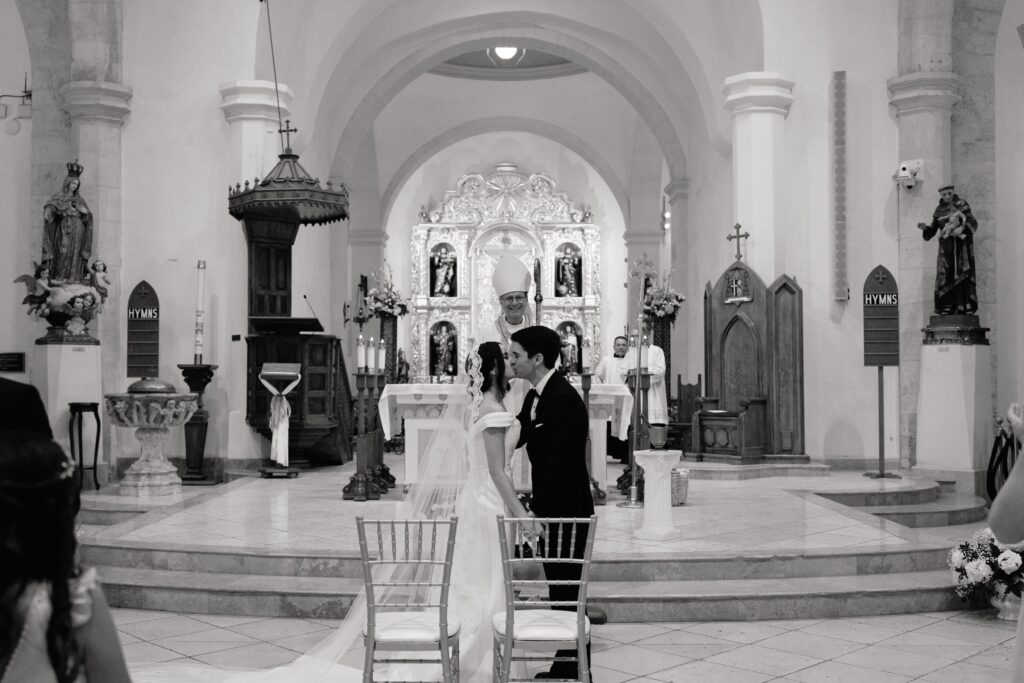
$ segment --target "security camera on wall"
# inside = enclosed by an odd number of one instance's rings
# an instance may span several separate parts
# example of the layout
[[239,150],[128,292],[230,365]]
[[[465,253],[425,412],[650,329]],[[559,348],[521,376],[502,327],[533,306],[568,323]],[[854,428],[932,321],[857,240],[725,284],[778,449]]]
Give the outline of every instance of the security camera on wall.
[[894,175],[894,180],[908,190],[912,189],[915,185],[919,174],[923,166],[923,161],[919,159],[917,160],[902,161]]

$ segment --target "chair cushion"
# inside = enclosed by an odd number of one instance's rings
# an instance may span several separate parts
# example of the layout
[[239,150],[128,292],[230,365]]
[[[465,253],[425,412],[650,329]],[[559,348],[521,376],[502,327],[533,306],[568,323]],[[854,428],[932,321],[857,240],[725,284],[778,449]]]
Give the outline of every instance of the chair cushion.
[[[439,642],[440,623],[438,610],[427,610],[425,611],[391,612],[381,612],[376,615],[375,637],[378,642]],[[449,614],[448,626],[448,636],[452,637],[458,635],[460,628],[460,623]],[[362,629],[364,637],[368,634],[366,623]]]
[[[524,609],[515,611],[513,622],[513,637],[517,640],[531,640],[538,641],[549,640],[558,641],[575,640],[577,636],[576,627],[576,611],[570,611],[542,609]],[[495,633],[500,636],[504,636],[506,627],[505,611],[493,614],[492,625]],[[585,634],[590,635],[590,621],[585,616],[584,623]]]

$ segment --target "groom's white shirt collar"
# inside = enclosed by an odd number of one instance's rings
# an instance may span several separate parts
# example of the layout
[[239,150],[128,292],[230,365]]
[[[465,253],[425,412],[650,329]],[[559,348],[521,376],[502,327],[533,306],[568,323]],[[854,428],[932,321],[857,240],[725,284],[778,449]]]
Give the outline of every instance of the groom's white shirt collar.
[[535,391],[539,398],[543,391],[548,381],[552,376],[556,372],[554,368],[550,369],[536,386]]

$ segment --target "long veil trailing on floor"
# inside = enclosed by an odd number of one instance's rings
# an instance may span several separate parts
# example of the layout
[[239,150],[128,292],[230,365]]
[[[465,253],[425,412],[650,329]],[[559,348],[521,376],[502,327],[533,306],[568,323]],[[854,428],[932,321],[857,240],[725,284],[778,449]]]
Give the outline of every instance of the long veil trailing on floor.
[[[410,488],[404,500],[396,504],[394,519],[426,519],[449,518],[455,514],[455,505],[468,477],[468,430],[477,418],[482,397],[481,359],[475,347],[471,352],[467,370],[456,378],[456,383],[466,387],[466,393],[457,392],[451,396],[438,417],[436,429],[429,439],[420,462],[418,479]],[[361,660],[362,632],[366,623],[367,609],[364,591],[360,591],[341,624],[319,643],[289,665],[261,671],[223,671],[191,665],[166,664],[133,668],[132,675],[136,683],[292,683],[345,683],[362,680]],[[403,602],[411,606],[429,601],[429,597],[401,587],[375,593],[379,602]],[[401,581],[408,577],[393,574],[406,569],[381,569],[392,573],[390,578]],[[377,671],[385,677],[395,673],[379,666]],[[403,679],[404,667],[392,664]],[[435,665],[437,677],[440,681],[440,669]],[[456,563],[460,545],[456,543]],[[382,580],[388,577],[377,574]]]

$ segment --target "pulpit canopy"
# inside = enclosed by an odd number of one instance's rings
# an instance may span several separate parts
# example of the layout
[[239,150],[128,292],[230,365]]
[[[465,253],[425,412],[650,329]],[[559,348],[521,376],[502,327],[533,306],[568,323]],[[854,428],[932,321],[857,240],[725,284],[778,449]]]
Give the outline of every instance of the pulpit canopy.
[[341,183],[336,188],[330,180],[325,189],[320,186],[319,179],[311,177],[299,162],[299,157],[288,146],[279,157],[279,162],[262,181],[256,182],[250,187],[248,181],[229,188],[229,213],[238,220],[253,218],[311,225],[325,224],[348,218],[348,191]]

